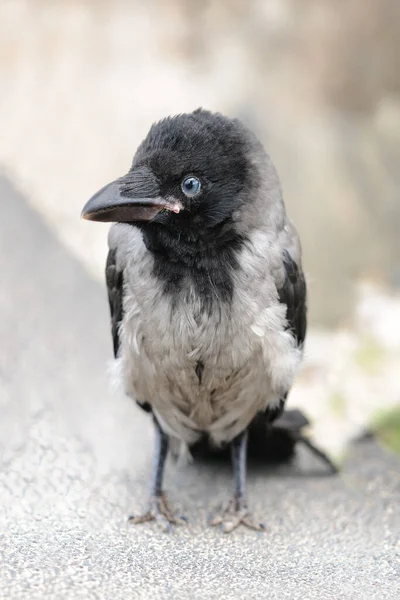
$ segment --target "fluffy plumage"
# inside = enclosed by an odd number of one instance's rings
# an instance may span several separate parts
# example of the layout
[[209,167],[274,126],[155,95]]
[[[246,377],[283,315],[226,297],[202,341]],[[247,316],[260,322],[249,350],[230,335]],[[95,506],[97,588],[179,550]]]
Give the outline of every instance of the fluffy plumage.
[[[116,360],[115,377],[123,382],[126,393],[154,415],[162,436],[172,437],[188,445],[197,444],[205,435],[216,447],[240,439],[251,424],[264,415],[267,422],[280,414],[300,364],[306,329],[306,286],[301,264],[301,247],[296,229],[286,216],[279,180],[271,160],[258,140],[238,121],[201,110],[168,118],[154,125],[136,153],[129,173],[118,181],[118,206],[124,222],[113,225],[110,231],[106,276],[111,311],[113,343]],[[186,197],[180,185],[186,176],[196,176],[201,183],[200,193],[192,198]],[[164,199],[166,210],[154,208],[147,219],[149,196]],[[96,205],[97,214],[105,215],[105,207]],[[129,209],[141,217],[128,219]],[[178,211],[168,210],[168,206],[180,206]]]

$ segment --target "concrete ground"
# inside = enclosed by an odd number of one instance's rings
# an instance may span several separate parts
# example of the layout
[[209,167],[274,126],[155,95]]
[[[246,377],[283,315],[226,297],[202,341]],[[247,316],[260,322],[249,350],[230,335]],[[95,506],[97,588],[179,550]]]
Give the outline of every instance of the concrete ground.
[[107,388],[106,365],[112,356],[105,288],[89,278],[82,266],[70,256],[5,178],[0,181],[0,447],[2,466],[0,477],[0,598],[9,599],[173,599],[281,599],[300,600],[394,599],[400,597],[399,545],[400,517],[399,460],[369,440],[355,445],[339,477],[324,477],[324,469],[302,452],[294,465],[273,471],[260,468],[249,470],[249,499],[256,515],[268,525],[263,535],[242,529],[228,536],[206,526],[210,508],[228,496],[231,481],[228,467],[213,465],[168,466],[166,484],[171,502],[189,517],[189,524],[168,535],[160,533],[153,525],[129,526],[126,517],[144,507],[151,459],[152,431],[149,418],[124,398],[112,395]]

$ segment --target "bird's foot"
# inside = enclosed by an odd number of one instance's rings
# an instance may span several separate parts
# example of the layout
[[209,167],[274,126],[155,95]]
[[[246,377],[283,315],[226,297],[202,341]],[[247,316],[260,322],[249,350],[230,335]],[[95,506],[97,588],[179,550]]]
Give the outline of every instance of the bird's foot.
[[186,518],[182,516],[177,516],[172,513],[168,505],[165,494],[161,493],[162,494],[150,498],[148,510],[143,515],[135,516],[130,516],[128,519],[129,523],[138,524],[155,520],[163,532],[170,532],[172,529],[172,525],[176,525],[183,524],[187,522]]
[[218,513],[214,516],[210,522],[210,526],[220,526],[220,529],[225,533],[229,533],[236,529],[241,524],[242,524],[251,529],[258,531],[265,531],[265,526],[261,523],[256,522],[250,513],[246,502],[244,499],[233,496],[228,502],[219,509]]

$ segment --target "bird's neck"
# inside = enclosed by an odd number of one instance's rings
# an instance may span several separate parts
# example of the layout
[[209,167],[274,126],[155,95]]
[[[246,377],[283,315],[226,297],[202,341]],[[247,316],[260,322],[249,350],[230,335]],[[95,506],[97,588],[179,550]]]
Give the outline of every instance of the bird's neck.
[[225,223],[207,230],[171,229],[156,223],[150,223],[141,227],[146,246],[155,258],[154,268],[156,276],[162,281],[167,292],[176,293],[188,282],[193,285],[201,297],[209,304],[210,299],[216,298],[228,301],[232,298],[233,290],[232,274],[234,270],[238,268],[237,256],[245,240],[230,223]]

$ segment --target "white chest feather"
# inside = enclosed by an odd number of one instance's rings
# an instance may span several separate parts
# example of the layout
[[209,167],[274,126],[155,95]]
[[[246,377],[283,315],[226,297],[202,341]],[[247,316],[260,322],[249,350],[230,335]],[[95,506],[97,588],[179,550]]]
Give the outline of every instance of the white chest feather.
[[292,336],[286,329],[285,307],[278,302],[276,287],[262,248],[258,257],[256,246],[244,250],[240,258],[241,267],[235,275],[232,304],[215,302],[211,311],[205,312],[190,280],[185,283],[179,296],[174,298],[163,292],[163,288],[152,273],[153,258],[142,245],[128,265],[125,287],[124,322],[121,331],[121,350],[117,365],[127,393],[138,401],[149,402],[166,432],[188,443],[192,443],[205,431],[217,444],[232,439],[245,428],[259,411],[276,402],[289,390],[300,361],[300,352],[296,347]]

